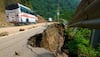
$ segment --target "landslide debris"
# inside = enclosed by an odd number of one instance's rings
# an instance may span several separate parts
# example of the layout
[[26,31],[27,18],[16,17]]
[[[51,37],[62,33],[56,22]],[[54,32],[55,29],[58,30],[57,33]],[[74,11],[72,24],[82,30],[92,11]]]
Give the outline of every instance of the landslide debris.
[[33,36],[28,39],[28,43],[27,44],[31,45],[33,47],[41,47],[51,51],[52,53],[58,57],[68,57],[66,53],[63,52],[64,38],[64,26],[60,24],[51,24],[53,25],[49,25],[47,28],[43,33],[35,35],[36,36]]
[[40,23],[46,22],[46,21],[42,16],[38,15],[37,14],[38,20],[37,22]]

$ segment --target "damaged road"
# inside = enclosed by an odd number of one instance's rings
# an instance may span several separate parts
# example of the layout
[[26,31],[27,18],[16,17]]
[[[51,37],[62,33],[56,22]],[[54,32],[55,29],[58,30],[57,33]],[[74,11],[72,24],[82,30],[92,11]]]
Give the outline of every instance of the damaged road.
[[27,44],[33,47],[45,48],[46,49],[53,53],[56,57],[68,57],[68,56],[65,51],[63,47],[64,45],[65,35],[64,34],[65,30],[64,27],[66,27],[62,24],[53,24],[51,25],[50,25],[46,28],[48,29],[45,29],[43,33],[37,34],[29,38]]
[[29,45],[27,45],[27,43],[28,39],[32,36],[43,32],[46,28],[45,26],[39,26],[39,27],[27,30],[13,34],[7,36],[1,37],[0,38],[0,57],[56,57],[54,55],[47,50],[43,48],[34,48]]

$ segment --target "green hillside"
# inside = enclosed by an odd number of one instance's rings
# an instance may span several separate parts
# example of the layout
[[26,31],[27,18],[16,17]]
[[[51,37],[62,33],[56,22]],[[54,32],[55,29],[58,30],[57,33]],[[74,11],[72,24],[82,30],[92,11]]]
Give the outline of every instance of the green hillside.
[[22,4],[23,4],[33,9],[35,13],[36,13],[46,18],[53,17],[51,18],[56,18],[57,10],[58,7],[57,6],[59,2],[60,15],[60,18],[66,19],[70,19],[74,11],[78,5],[80,1],[81,0],[58,0],[60,1],[56,0],[20,0]]
[[42,16],[46,18],[44,19],[50,18],[48,17],[53,17],[51,18],[56,19],[57,18],[56,14],[57,16],[57,4],[59,3],[60,15],[60,18],[67,19],[67,20],[71,19],[71,17],[72,15],[79,3],[79,0],[59,0],[59,1],[58,3],[58,0],[0,0],[0,8],[1,6],[0,11],[0,15],[1,13],[0,18],[0,24],[5,24],[6,23],[6,19],[5,14],[4,5],[14,2],[16,2],[16,1],[22,4],[23,4],[28,7],[32,9],[33,9],[33,11],[37,14]]

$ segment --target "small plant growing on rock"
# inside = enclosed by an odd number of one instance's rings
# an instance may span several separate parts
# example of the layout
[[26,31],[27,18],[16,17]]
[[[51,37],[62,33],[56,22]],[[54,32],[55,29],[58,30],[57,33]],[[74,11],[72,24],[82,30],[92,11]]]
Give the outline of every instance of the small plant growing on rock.
[[[73,37],[74,38],[70,38],[72,39],[68,42],[68,46],[69,54],[70,52],[71,56],[82,57],[98,57],[99,56],[99,52],[98,51],[98,56],[97,55],[97,51],[93,48],[89,46],[89,39],[91,32],[90,30],[81,28],[78,28],[78,29],[76,33]],[[72,36],[71,31],[69,31],[70,34],[68,35]],[[73,32],[73,31],[72,30],[72,32]]]

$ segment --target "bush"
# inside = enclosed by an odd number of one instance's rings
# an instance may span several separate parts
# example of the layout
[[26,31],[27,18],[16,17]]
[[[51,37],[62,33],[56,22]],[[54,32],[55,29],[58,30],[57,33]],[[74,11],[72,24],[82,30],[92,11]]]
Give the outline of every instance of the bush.
[[96,53],[97,57],[100,57],[100,45],[99,45],[96,50]]
[[78,45],[79,51],[78,53],[79,57],[83,57],[81,56],[85,57],[83,56],[88,57],[96,57],[96,53],[95,49],[94,49],[90,47],[86,47],[85,45],[80,44]]
[[80,28],[78,28],[78,29],[74,36],[73,37],[73,33],[74,33],[72,28],[71,28],[69,29],[68,29],[67,33],[70,33],[68,34],[71,38],[72,37],[70,41],[68,43],[68,47],[69,53],[73,55],[77,55],[79,57],[97,57],[97,53],[98,55],[98,57],[100,53],[98,52],[94,49],[89,46],[89,41],[91,33],[91,30]]

